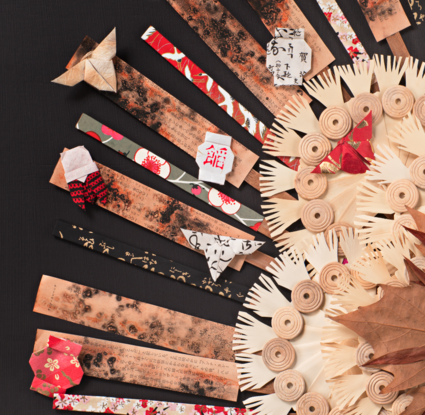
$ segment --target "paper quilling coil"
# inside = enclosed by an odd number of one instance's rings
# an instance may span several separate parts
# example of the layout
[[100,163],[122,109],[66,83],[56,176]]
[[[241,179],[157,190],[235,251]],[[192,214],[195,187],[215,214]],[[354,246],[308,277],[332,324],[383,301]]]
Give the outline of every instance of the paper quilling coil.
[[330,235],[333,229],[334,231],[335,229],[335,233],[338,239],[338,256],[345,256],[344,252],[339,242],[341,236],[342,228],[344,227],[348,230],[353,227],[349,224],[344,222],[338,222],[333,224],[328,228],[326,230],[325,235],[327,243],[329,244],[330,239]]
[[316,199],[320,197],[326,190],[328,185],[327,178],[325,174],[314,174],[310,172],[314,169],[314,167],[308,166],[299,169],[295,177],[295,189],[300,197],[309,200]]
[[400,241],[403,242],[403,237],[405,230],[403,226],[405,226],[412,229],[417,230],[417,226],[416,223],[413,218],[410,214],[403,214],[394,219],[391,229],[391,232],[394,238],[395,239]]
[[425,125],[425,95],[422,95],[421,97],[417,99],[414,105],[413,110],[414,115],[416,116],[422,125]]
[[313,281],[309,280],[304,280],[297,283],[294,287],[292,291],[291,297],[294,308],[300,312],[305,313],[310,313],[315,311],[320,308],[323,301],[324,297],[323,291],[320,285]]
[[323,135],[329,139],[334,140],[338,140],[346,136],[350,131],[352,127],[352,119],[348,111],[340,107],[335,106],[329,107],[322,112],[319,119],[319,123],[320,129]]
[[280,372],[290,368],[294,363],[296,354],[294,349],[290,342],[281,338],[275,338],[268,341],[263,348],[262,353],[262,357],[263,361],[267,368],[271,370],[276,372]]
[[313,392],[308,392],[299,399],[297,403],[297,415],[328,415],[330,410],[329,404],[327,400],[321,395],[317,393]]
[[[406,287],[406,284],[404,284],[400,281],[396,279],[389,281],[384,285],[386,285],[394,287],[402,288]],[[381,299],[382,299],[385,293],[385,286],[382,287],[379,287],[378,292],[378,298]]]
[[379,372],[372,374],[367,384],[366,389],[367,396],[376,404],[381,405],[392,403],[397,397],[398,393],[397,391],[385,394],[381,394],[381,390],[390,384],[393,380],[394,376],[387,372],[383,371],[379,371]]
[[416,186],[422,189],[425,189],[425,156],[421,156],[416,159],[412,163],[409,168],[409,171],[413,181]]
[[302,316],[294,307],[289,306],[287,307],[283,307],[277,310],[274,314],[271,322],[273,330],[278,337],[289,340],[295,338],[300,334],[303,329],[304,325],[304,321]]
[[312,232],[316,233],[325,231],[334,221],[334,214],[333,210],[331,206],[328,202],[319,199],[315,199],[306,203],[303,207],[301,211],[301,220],[306,229]]
[[319,133],[314,132],[305,135],[300,141],[298,149],[301,159],[305,164],[313,166],[317,165],[331,152],[332,148],[330,141],[323,135]]
[[388,88],[382,96],[382,102],[383,108],[386,114],[393,118],[399,119],[405,117],[412,110],[414,103],[414,97],[411,91],[405,86],[398,85]]
[[[412,263],[422,270],[423,272],[425,269],[425,257],[416,257],[412,259],[411,258]],[[410,280],[407,268],[405,268],[405,270],[404,275],[406,284],[410,284]]]
[[397,399],[393,402],[391,410],[392,410],[392,415],[398,415],[402,414],[411,403],[413,401],[413,397],[405,393],[397,397]]
[[367,290],[372,289],[376,287],[376,284],[365,280],[360,276],[363,274],[361,274],[356,270],[351,269],[350,272],[353,278],[357,280],[363,288]]
[[350,275],[347,267],[337,262],[330,262],[323,267],[319,274],[319,282],[322,288],[326,293],[330,294],[334,294],[338,292],[349,283]]
[[285,370],[276,377],[274,381],[274,388],[275,392],[279,398],[283,401],[288,402],[292,402],[297,400],[304,394],[305,390],[305,382],[302,376],[298,371],[294,370]]
[[356,363],[360,368],[363,372],[371,373],[375,373],[379,371],[381,369],[365,366],[367,367],[363,367],[364,364],[371,360],[374,356],[374,352],[373,348],[369,343],[365,342],[364,343],[360,343],[356,351]]
[[350,103],[351,105],[350,109],[353,120],[356,125],[362,121],[371,110],[372,112],[372,123],[375,123],[381,118],[383,111],[382,105],[380,99],[375,95],[371,93],[361,93],[354,98]]
[[418,204],[419,200],[419,192],[417,188],[414,183],[407,179],[398,179],[393,182],[388,186],[386,195],[388,204],[395,212],[399,213],[406,212],[407,210],[406,206],[413,208]]

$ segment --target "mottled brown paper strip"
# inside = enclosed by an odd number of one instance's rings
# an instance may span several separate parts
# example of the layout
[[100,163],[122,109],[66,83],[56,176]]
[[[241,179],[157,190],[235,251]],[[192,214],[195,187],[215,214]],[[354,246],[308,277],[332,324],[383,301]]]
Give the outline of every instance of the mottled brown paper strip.
[[[220,134],[227,134],[187,106],[129,65],[115,56],[114,61],[118,92],[114,93],[105,91],[100,92],[152,129],[196,159],[197,149],[205,140],[205,133],[209,131]],[[248,176],[259,157],[233,138],[231,148],[235,156],[232,172],[226,176],[226,180],[238,188]],[[86,36],[67,66],[67,70],[79,63],[86,54],[96,48],[97,42]]]
[[275,87],[272,74],[266,67],[266,51],[218,0],[167,0],[172,6],[202,39],[259,100],[276,116],[295,92],[301,94],[311,103],[310,97],[298,86]]
[[219,360],[234,361],[234,354],[232,347],[234,328],[157,306],[103,291],[50,276],[42,275],[33,311],[42,314],[116,334],[136,339],[188,354]]
[[66,339],[83,345],[79,357],[85,375],[108,380],[112,380],[204,396],[236,402],[238,394],[238,386],[236,364],[227,362],[142,347],[68,334],[38,329],[33,351],[38,351],[46,346],[50,335]]

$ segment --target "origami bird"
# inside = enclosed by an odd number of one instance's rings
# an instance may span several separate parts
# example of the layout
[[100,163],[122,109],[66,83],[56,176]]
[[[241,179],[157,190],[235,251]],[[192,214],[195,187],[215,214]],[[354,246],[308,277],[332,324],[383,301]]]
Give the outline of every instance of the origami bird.
[[89,84],[97,89],[102,91],[117,92],[117,82],[115,69],[113,59],[116,55],[116,33],[115,28],[112,31],[94,50],[87,53],[79,63],[57,78],[52,81],[52,82],[68,86],[73,86],[84,80]]

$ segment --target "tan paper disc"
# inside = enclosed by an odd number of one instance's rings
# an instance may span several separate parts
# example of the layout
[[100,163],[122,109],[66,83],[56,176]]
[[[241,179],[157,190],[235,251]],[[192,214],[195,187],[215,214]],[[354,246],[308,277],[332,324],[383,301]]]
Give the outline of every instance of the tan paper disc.
[[344,413],[341,409],[337,408],[335,408],[331,410],[328,415],[344,415]]
[[295,177],[295,189],[300,197],[308,200],[317,199],[326,191],[328,183],[327,182],[327,178],[325,174],[314,174],[310,172],[316,167],[307,166],[298,170],[298,171]]
[[[384,285],[401,288],[406,287],[406,284],[404,284],[400,281],[396,279],[393,280],[388,282]],[[379,287],[378,290],[377,295],[378,293],[378,298],[381,299],[383,298],[385,290],[385,288]]]
[[405,230],[403,226],[405,226],[412,229],[417,230],[417,226],[416,223],[413,218],[410,214],[403,214],[394,219],[392,226],[391,231],[392,234],[395,239],[400,241],[404,241],[403,235]]
[[301,220],[306,229],[312,232],[316,233],[325,231],[334,221],[334,213],[332,208],[330,204],[323,200],[317,199],[308,202],[304,205],[301,211]]
[[[423,271],[425,271],[425,257],[419,257],[419,256],[411,259],[411,260],[413,263],[415,265]],[[405,270],[404,275],[406,284],[408,285],[410,284],[410,280],[407,269],[405,267]]]
[[304,326],[304,321],[302,316],[295,308],[291,306],[286,306],[288,307],[283,307],[277,310],[274,314],[271,322],[273,330],[278,337],[289,340],[294,338],[298,336],[302,331]]
[[410,165],[409,170],[410,174],[415,185],[422,189],[425,189],[425,156],[421,156],[414,160],[412,164]]
[[404,393],[402,395],[398,396],[398,398],[393,402],[391,410],[392,410],[392,415],[398,415],[402,414],[411,403],[413,401],[413,397]]
[[391,373],[380,371],[379,372],[372,374],[367,384],[366,389],[367,396],[376,404],[381,405],[389,404],[393,402],[397,397],[398,393],[397,391],[385,394],[381,394],[381,390],[387,386],[393,381],[394,377]]
[[414,105],[413,110],[414,115],[419,119],[420,122],[424,127],[425,123],[425,95],[422,95],[421,97],[417,99]]
[[376,284],[373,283],[365,280],[362,277],[361,279],[361,274],[357,271],[352,269],[350,272],[353,278],[357,280],[363,288],[367,290],[372,289],[376,287]]
[[380,99],[375,95],[371,93],[361,93],[351,100],[350,105],[351,113],[355,126],[359,123],[367,116],[370,111],[372,111],[372,123],[375,123],[381,118],[383,111],[382,105]]
[[330,234],[332,230],[335,230],[336,235],[338,239],[338,256],[345,256],[344,252],[339,242],[341,237],[341,232],[342,232],[341,228],[344,227],[348,230],[349,229],[353,227],[349,224],[344,222],[337,222],[332,225],[328,228],[326,230],[325,234],[327,242],[329,246],[330,238]]
[[330,410],[329,404],[327,400],[321,395],[317,393],[313,392],[308,392],[299,399],[297,403],[297,415],[328,415]]
[[407,212],[406,205],[413,208],[418,204],[419,200],[419,191],[413,182],[407,179],[398,179],[393,182],[388,186],[386,195],[387,201],[389,205],[395,212],[400,213]]
[[298,371],[294,370],[285,370],[276,377],[274,381],[274,390],[277,395],[282,401],[289,402],[297,401],[305,392],[305,382],[302,376]]
[[289,341],[279,338],[275,338],[268,341],[265,345],[262,352],[262,357],[263,361],[267,368],[271,370],[276,372],[280,372],[290,368],[294,362],[296,354],[295,350]]
[[334,294],[341,290],[341,289],[349,284],[350,276],[348,268],[342,264],[337,262],[330,262],[323,267],[319,274],[319,282],[323,290],[324,291],[329,294]]
[[398,85],[389,88],[385,92],[382,97],[382,102],[383,108],[386,114],[393,118],[399,119],[405,117],[412,110],[414,103],[414,97],[411,91],[405,86]]
[[391,411],[387,411],[385,408],[381,408],[381,409],[378,414],[379,415],[392,415],[392,412]]
[[324,136],[332,140],[338,140],[344,137],[351,131],[352,127],[352,119],[348,111],[340,107],[334,106],[333,107],[329,107],[322,112],[319,119],[319,123],[320,129]]
[[369,367],[362,367],[365,363],[372,359],[374,355],[374,351],[372,347],[369,343],[365,342],[364,343],[360,343],[356,351],[356,363],[360,368],[363,372],[370,373],[375,373],[379,371],[381,369]]
[[304,280],[297,283],[294,287],[292,291],[291,297],[294,308],[300,312],[305,313],[310,313],[319,309],[323,301],[324,297],[323,291],[320,285],[313,281],[309,280]]
[[330,141],[323,135],[319,133],[309,133],[304,136],[301,140],[298,148],[301,159],[306,165],[316,166],[331,152],[332,148]]

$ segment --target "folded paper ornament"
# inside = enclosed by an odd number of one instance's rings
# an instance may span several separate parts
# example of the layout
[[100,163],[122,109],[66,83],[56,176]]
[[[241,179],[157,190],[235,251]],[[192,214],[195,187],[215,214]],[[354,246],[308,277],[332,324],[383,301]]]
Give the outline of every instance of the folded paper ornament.
[[117,92],[117,81],[113,59],[116,55],[116,32],[114,28],[110,34],[98,45],[96,49],[86,54],[80,63],[79,63],[57,78],[52,81],[52,82],[68,86],[73,86],[84,80],[86,82],[97,89],[102,91]]
[[274,86],[302,85],[304,76],[310,71],[312,54],[311,49],[304,39],[304,29],[275,28],[275,36],[267,45],[267,56],[266,61],[267,69],[274,75]]
[[187,240],[193,249],[201,250],[205,251],[205,255],[207,259],[209,270],[214,281],[216,281],[232,260],[237,255],[249,255],[253,253],[262,246],[266,242],[239,239],[217,235],[213,235],[189,230],[181,229]]
[[35,376],[31,385],[30,389],[47,396],[53,397],[55,393],[63,393],[71,387],[79,384],[84,374],[78,359],[82,346],[71,341],[52,336],[49,336],[48,346],[32,354],[29,362]]
[[337,145],[319,164],[311,173],[329,173],[334,174],[338,171],[341,170],[351,174],[364,174],[368,169],[367,165],[375,159],[373,150],[370,141],[372,137],[372,111],[370,111],[366,117],[345,137],[340,140]]
[[207,131],[204,143],[199,146],[197,152],[196,161],[200,169],[198,179],[205,181],[224,185],[226,179],[226,175],[232,171],[234,155],[230,147],[232,139],[230,136],[208,132]]

